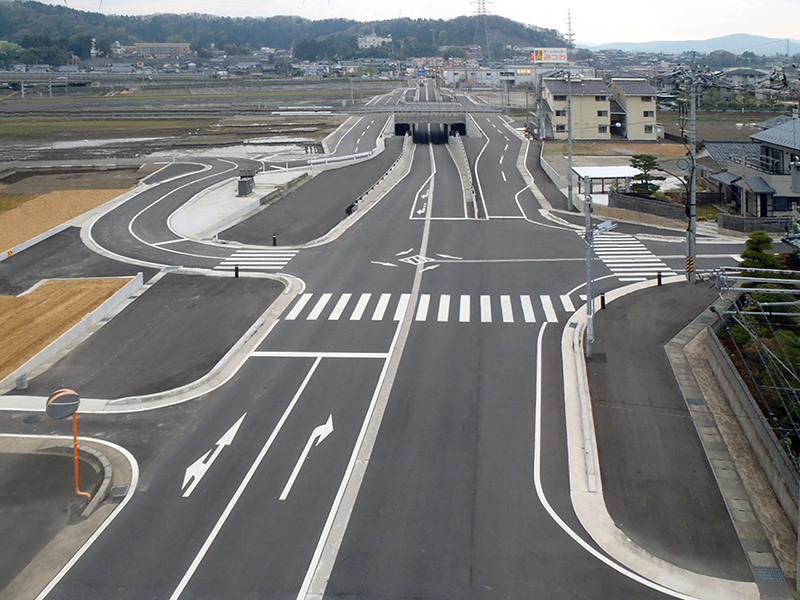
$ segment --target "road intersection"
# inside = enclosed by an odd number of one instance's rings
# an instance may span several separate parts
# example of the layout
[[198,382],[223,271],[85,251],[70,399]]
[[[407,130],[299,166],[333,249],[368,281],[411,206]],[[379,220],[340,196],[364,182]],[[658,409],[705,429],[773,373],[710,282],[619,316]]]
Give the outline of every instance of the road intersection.
[[[195,158],[200,168],[152,187],[96,219],[83,237],[109,258],[151,267],[178,267],[206,275],[251,267],[293,278],[292,299],[225,383],[184,404],[128,416],[123,424],[111,425],[104,416],[84,416],[86,430],[119,433],[127,426],[161,428],[165,432],[145,456],[141,480],[124,510],[45,591],[46,598],[383,598],[713,598],[713,590],[673,590],[610,559],[582,527],[571,506],[560,340],[563,325],[584,301],[585,245],[576,228],[542,216],[535,190],[517,167],[530,145],[502,116],[475,117],[486,143],[470,156],[481,206],[477,219],[467,213],[456,163],[444,144],[417,144],[406,176],[334,241],[308,247],[264,249],[185,239],[168,228],[169,216],[202,189],[229,178],[250,161]],[[596,291],[605,292],[631,281],[678,274],[683,262],[672,242],[650,242],[624,233],[601,236]],[[375,147],[382,128],[374,117],[361,117],[336,142],[337,152],[354,153]],[[737,547],[726,556],[742,598],[754,596]],[[731,263],[739,246],[731,243],[697,265]],[[402,89],[375,102],[398,103],[411,93]],[[730,532],[727,514],[719,514],[713,527]],[[415,92],[415,96],[436,95],[431,86]]]

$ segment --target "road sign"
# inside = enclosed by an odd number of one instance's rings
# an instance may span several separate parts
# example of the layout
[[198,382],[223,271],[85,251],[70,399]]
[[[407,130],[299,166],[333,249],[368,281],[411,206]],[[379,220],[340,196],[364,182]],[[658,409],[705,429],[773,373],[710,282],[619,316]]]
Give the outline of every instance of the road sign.
[[66,418],[73,415],[77,410],[80,403],[80,399],[77,393],[72,390],[66,389],[61,389],[53,393],[48,399],[46,405],[46,412],[49,417],[58,420]]

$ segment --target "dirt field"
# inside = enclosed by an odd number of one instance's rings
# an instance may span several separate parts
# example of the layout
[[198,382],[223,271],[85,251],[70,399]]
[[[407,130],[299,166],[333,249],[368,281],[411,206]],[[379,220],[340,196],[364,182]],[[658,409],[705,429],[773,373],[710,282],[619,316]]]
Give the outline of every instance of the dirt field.
[[0,296],[0,338],[3,342],[0,352],[0,379],[8,375],[77,323],[87,314],[96,308],[128,282],[128,278],[107,279],[55,280],[45,282],[28,293],[18,297]]
[[[5,251],[78,216],[126,192],[126,189],[108,189],[104,190],[84,190],[54,191],[35,198],[0,214],[0,250]],[[4,194],[0,194],[0,199]]]
[[[652,142],[632,142],[613,140],[609,141],[582,141],[573,143],[573,156],[630,156],[634,154],[651,154],[663,159],[684,157],[687,153],[686,147],[682,144],[668,141]],[[544,156],[566,156],[568,152],[567,143],[548,141],[545,145]]]

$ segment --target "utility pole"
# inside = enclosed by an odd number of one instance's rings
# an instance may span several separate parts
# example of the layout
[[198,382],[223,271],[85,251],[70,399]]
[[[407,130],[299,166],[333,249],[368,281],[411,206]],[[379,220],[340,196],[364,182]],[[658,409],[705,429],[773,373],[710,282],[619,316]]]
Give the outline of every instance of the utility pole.
[[568,10],[568,35],[567,58],[567,111],[568,121],[567,125],[568,135],[568,172],[567,176],[568,188],[568,206],[570,211],[574,205],[573,202],[573,131],[572,127],[573,121],[571,79],[571,63],[570,65],[572,38],[573,36],[571,24],[571,14]]
[[696,110],[697,80],[693,77],[690,84],[690,117],[689,132],[690,154],[690,185],[687,209],[689,220],[686,236],[687,247],[686,264],[686,279],[691,283],[695,283],[696,233],[697,226],[696,213],[696,171],[697,167],[696,156]]

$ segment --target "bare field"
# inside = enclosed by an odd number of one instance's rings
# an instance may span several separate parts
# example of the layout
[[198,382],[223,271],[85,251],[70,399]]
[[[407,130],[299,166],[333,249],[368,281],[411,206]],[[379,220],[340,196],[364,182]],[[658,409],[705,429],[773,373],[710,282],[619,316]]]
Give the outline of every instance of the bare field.
[[0,350],[0,379],[5,377],[23,364],[72,327],[111,296],[128,282],[130,278],[55,280],[45,282],[20,297],[0,296],[0,338],[4,340]]
[[70,220],[125,193],[128,189],[104,189],[100,190],[63,190],[50,192],[37,197],[0,214],[0,249],[7,250]]
[[[665,141],[655,142],[639,142],[613,141],[577,142],[573,143],[573,156],[630,156],[636,154],[650,154],[656,156],[660,159],[679,158],[687,155],[687,149],[683,144]],[[568,152],[567,143],[549,141],[545,143],[544,156],[567,156]]]

